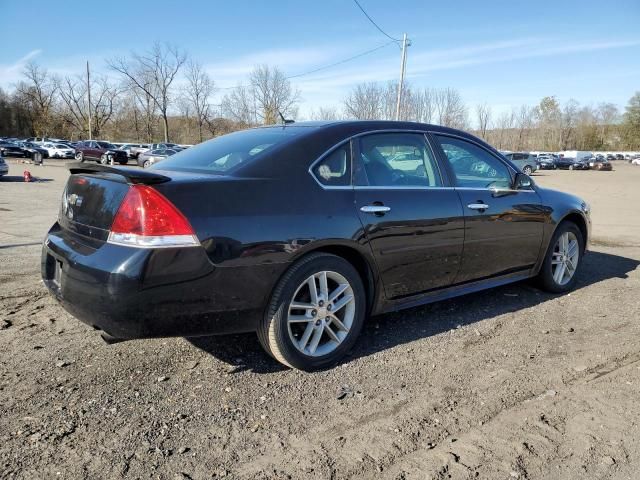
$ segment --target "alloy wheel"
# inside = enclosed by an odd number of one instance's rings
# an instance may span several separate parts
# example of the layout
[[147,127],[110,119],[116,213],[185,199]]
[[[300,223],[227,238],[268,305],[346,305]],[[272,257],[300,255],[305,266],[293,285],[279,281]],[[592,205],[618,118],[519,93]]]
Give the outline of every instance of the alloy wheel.
[[578,266],[580,251],[579,243],[575,234],[569,230],[560,235],[553,251],[551,263],[552,275],[555,282],[559,285],[565,285],[570,282],[574,275]]
[[287,324],[290,339],[297,350],[307,356],[316,357],[326,355],[334,351],[347,337],[353,324],[356,312],[356,306],[353,288],[344,276],[334,271],[321,271],[310,276],[298,287],[288,307]]

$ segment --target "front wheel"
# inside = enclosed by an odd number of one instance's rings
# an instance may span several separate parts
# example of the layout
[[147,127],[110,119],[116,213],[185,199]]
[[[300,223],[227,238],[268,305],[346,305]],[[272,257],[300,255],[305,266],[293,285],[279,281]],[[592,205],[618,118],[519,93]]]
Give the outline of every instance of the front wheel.
[[84,157],[83,152],[78,152],[75,154],[75,158],[77,161],[84,162]]
[[100,156],[100,163],[103,165],[107,165],[110,163],[110,159],[109,159],[108,155],[104,154]]
[[268,308],[258,330],[258,337],[264,349],[277,360],[286,366],[307,371],[320,369],[336,363],[353,347],[364,322],[366,307],[366,296],[362,280],[354,267],[342,257],[324,253],[310,254],[292,266],[280,281],[274,291]]
[[573,222],[565,221],[558,226],[551,240],[542,266],[538,276],[541,285],[544,290],[555,293],[562,293],[573,289],[577,280],[577,274],[580,268],[585,246],[585,241],[581,231]]

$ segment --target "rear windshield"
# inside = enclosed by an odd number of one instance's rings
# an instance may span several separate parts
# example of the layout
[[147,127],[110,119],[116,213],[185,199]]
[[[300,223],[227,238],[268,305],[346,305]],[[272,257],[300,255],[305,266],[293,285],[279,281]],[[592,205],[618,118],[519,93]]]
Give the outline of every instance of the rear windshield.
[[263,128],[240,131],[219,137],[179,152],[151,168],[167,170],[202,171],[204,172],[224,174],[238,167],[254,160],[277,145],[288,141],[304,132],[305,128],[276,127],[272,128]]

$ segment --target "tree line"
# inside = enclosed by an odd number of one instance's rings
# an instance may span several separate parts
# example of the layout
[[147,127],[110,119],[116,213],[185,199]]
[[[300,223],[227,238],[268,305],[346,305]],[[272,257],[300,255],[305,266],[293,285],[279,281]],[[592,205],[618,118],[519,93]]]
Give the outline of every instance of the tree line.
[[[230,89],[218,89],[214,79],[204,67],[176,46],[156,43],[148,51],[106,60],[110,75],[92,75],[88,83],[85,72],[70,76],[56,76],[33,61],[25,66],[22,78],[10,92],[0,91],[0,136],[29,136],[79,139],[87,137],[146,143],[162,140],[191,144],[249,126],[280,123],[282,117],[296,119],[303,96],[279,68],[267,65],[256,65],[245,81]],[[494,113],[489,105],[483,104],[470,108],[455,88],[417,88],[405,84],[400,110],[400,120],[437,124],[471,131],[500,149],[517,150],[611,150],[640,149],[640,91],[632,96],[623,112],[614,104],[581,105],[573,99],[563,103],[553,96],[544,97],[537,105],[520,105],[506,112]],[[395,118],[398,82],[382,83],[362,83],[354,86],[343,98],[340,106],[321,107],[310,112],[308,118],[316,120],[351,119],[372,119],[389,120]]]

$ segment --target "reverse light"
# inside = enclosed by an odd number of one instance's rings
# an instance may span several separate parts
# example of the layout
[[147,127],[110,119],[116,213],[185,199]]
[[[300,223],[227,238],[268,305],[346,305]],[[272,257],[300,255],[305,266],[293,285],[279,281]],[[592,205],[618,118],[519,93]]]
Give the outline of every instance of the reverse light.
[[182,213],[165,197],[152,187],[145,185],[133,185],[129,189],[115,216],[108,239],[108,243],[143,248],[159,248],[197,246],[199,242],[192,227]]

